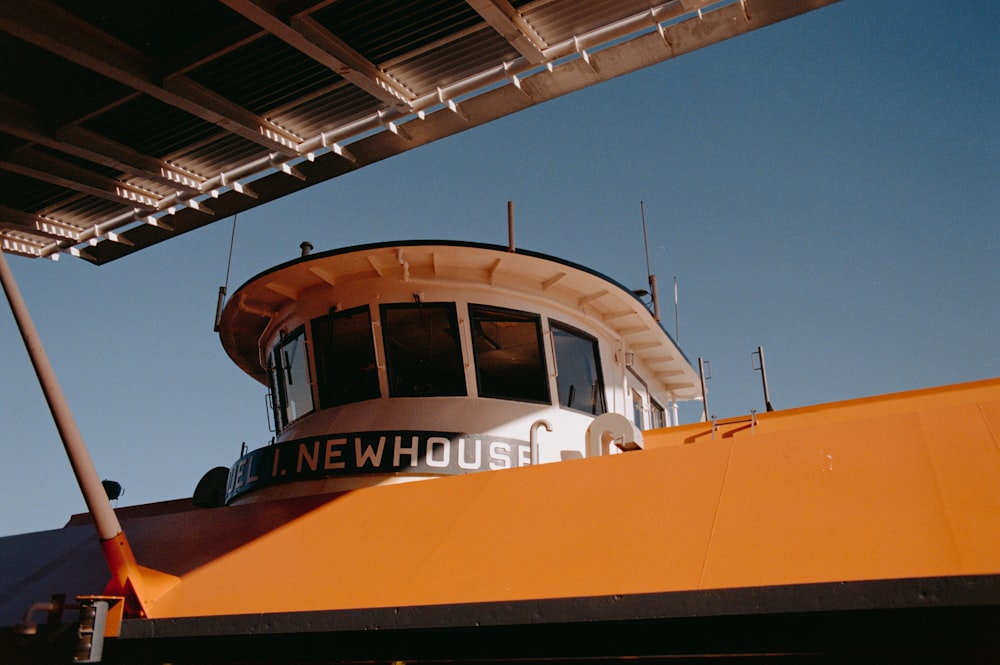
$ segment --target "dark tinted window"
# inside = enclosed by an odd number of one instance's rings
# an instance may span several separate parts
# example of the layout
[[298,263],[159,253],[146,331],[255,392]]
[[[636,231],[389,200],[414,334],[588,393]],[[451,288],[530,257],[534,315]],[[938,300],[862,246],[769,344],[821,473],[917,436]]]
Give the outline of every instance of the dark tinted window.
[[380,309],[390,395],[396,397],[431,396],[463,396],[467,394],[461,347],[455,307],[453,303],[418,303],[401,305],[383,305]]
[[599,357],[598,344],[596,339],[567,325],[550,321],[556,360],[557,382],[561,406],[596,415],[603,414],[606,410],[603,382]]
[[477,305],[469,305],[479,396],[545,403],[549,403],[549,391],[542,347],[540,317],[529,313]]
[[320,409],[380,397],[379,386],[371,324],[371,317],[367,306],[328,315],[312,321],[312,335],[320,404]]

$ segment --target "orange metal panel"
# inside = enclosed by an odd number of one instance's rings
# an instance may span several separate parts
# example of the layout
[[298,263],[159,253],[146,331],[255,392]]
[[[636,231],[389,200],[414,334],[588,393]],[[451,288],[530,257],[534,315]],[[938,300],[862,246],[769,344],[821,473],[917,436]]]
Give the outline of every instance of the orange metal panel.
[[342,496],[187,574],[183,584],[157,602],[152,614],[160,616],[430,604],[642,592],[651,589],[683,589],[696,587],[722,482],[725,450],[692,447],[650,452],[650,456],[665,458],[648,474],[649,460],[627,455],[357,491]]
[[[924,438],[951,536],[960,547],[958,554],[962,568],[972,571],[994,571],[997,554],[1000,550],[1000,531],[989,527],[1000,521],[1000,447],[997,436],[1000,431],[1000,401],[989,404],[976,404],[924,412],[919,415]],[[984,417],[989,409],[995,416],[992,424]]]
[[736,444],[704,580],[705,587],[722,587],[930,575],[940,574],[950,564],[955,564],[957,554],[947,535],[947,526],[924,446],[915,423],[896,417],[853,424],[849,427],[810,428],[807,432],[760,433]]
[[[557,598],[818,582],[1000,573],[1000,450],[996,435],[1000,421],[1000,380],[986,382],[760,415],[753,428],[747,420],[721,425],[714,435],[707,424],[650,432],[643,452],[355,491],[334,497],[315,497],[145,518],[131,536],[140,562],[183,578],[147,610],[152,617],[195,616]],[[198,552],[196,562],[171,549],[171,541]]]

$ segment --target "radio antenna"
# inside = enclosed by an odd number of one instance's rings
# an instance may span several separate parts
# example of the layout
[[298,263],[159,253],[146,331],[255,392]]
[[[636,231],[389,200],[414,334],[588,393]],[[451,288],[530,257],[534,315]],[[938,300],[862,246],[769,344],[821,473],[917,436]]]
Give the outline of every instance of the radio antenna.
[[660,322],[658,294],[656,284],[656,279],[655,275],[651,273],[649,257],[648,244],[644,207],[644,203],[640,200],[641,216],[642,220],[645,254],[648,280],[653,307],[653,312],[654,320]]
[[233,224],[225,279],[224,285],[219,288],[217,307],[214,324],[214,332],[218,332],[220,327],[223,308],[227,293],[235,236],[237,220],[237,215],[234,214]]
[[674,296],[675,329],[675,342],[679,343],[679,324],[678,301],[678,284],[676,274],[673,278]]

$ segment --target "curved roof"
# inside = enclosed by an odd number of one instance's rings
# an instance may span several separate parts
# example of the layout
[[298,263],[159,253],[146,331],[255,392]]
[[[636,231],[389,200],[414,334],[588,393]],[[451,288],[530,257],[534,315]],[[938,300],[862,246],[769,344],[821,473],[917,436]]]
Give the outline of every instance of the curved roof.
[[460,289],[465,285],[483,285],[528,298],[538,298],[578,311],[588,318],[601,322],[624,340],[627,346],[653,373],[647,379],[653,392],[671,393],[675,399],[692,399],[700,396],[700,379],[687,359],[642,301],[623,285],[582,266],[538,253],[521,250],[513,252],[502,246],[450,241],[418,241],[402,243],[383,243],[352,247],[299,258],[257,275],[234,292],[223,312],[219,333],[228,355],[247,373],[266,384],[266,374],[260,360],[259,341],[275,318],[303,297],[324,288],[349,288],[352,282],[379,279],[444,283]]
[[68,253],[99,264],[375,162],[528,107],[830,3],[836,0],[277,0],[148,0],[130,3],[112,0],[0,2],[0,54],[7,65],[0,81],[0,246],[6,252],[40,258]]

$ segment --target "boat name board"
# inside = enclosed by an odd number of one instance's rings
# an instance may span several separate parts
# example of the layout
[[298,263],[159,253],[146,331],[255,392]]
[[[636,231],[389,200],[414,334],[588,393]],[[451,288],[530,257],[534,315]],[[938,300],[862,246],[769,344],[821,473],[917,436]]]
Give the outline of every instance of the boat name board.
[[514,468],[530,464],[530,447],[527,441],[479,434],[409,430],[330,434],[282,442],[252,451],[241,457],[230,469],[226,489],[226,502],[246,492],[277,484],[310,479],[389,473],[432,475],[458,475],[472,472]]

